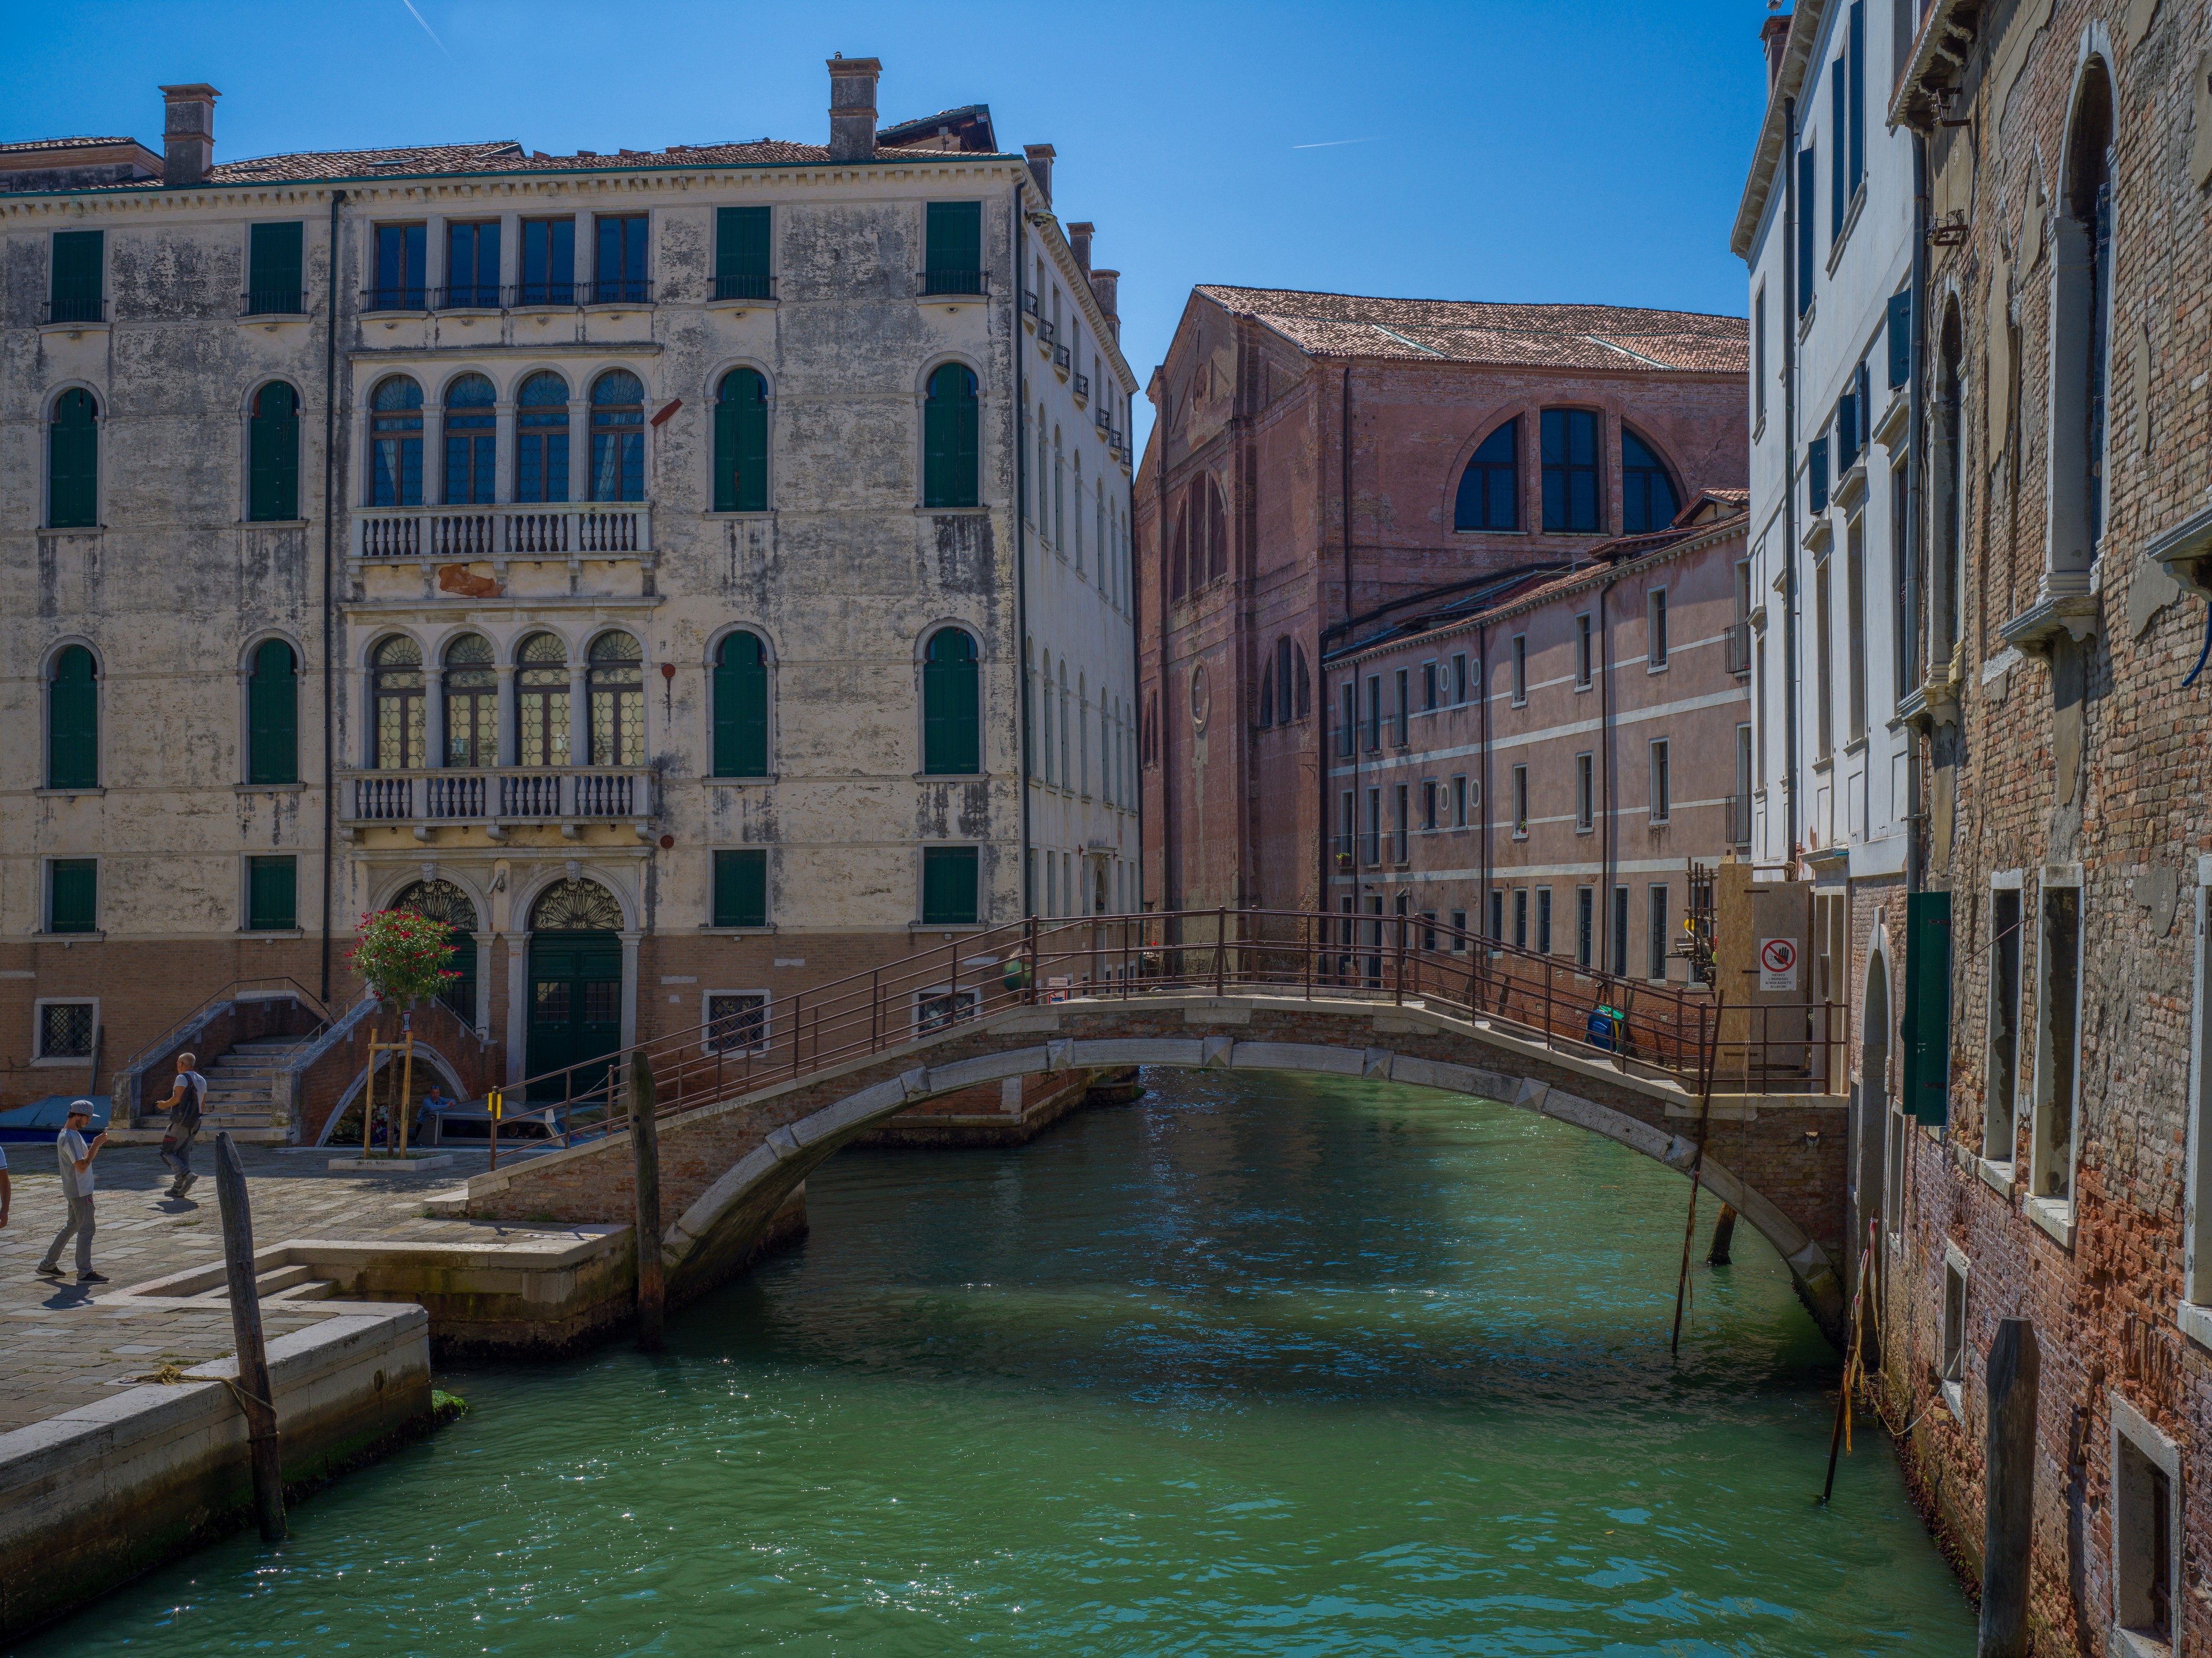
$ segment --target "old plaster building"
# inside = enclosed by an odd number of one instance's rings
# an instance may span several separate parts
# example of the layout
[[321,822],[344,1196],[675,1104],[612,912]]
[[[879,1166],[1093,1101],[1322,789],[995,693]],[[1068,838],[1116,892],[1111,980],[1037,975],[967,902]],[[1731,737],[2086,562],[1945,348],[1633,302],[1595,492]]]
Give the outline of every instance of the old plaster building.
[[874,59],[832,59],[828,145],[775,141],[551,156],[507,141],[216,162],[212,88],[168,88],[165,153],[115,138],[0,147],[0,574],[9,661],[0,797],[0,1044],[6,1101],[102,1090],[134,1053],[228,987],[297,986],[337,1010],[354,998],[343,958],[358,915],[395,904],[431,908],[463,929],[451,1007],[515,1079],[642,1037],[719,1021],[702,1042],[757,1042],[767,999],[1026,913],[1119,902],[1136,882],[1128,371],[1118,351],[1114,273],[1091,270],[1089,225],[1063,228],[1053,211],[1050,146],[1005,152],[981,105],[878,131]]
[[[1889,819],[1906,826],[1902,900],[1856,915],[1863,1098],[1896,1101],[1879,1169],[1861,1169],[1862,1224],[1874,1230],[1883,1379],[1922,1494],[1984,1586],[2021,1582],[2034,1651],[2178,1654],[2212,1640],[2206,1459],[2212,1455],[2212,1048],[2206,917],[2212,874],[2202,672],[2212,578],[2212,440],[2205,387],[2212,343],[2212,17],[2174,0],[1948,0],[1862,8],[1803,3],[1786,31],[1802,70],[1788,144],[1802,159],[1860,118],[1856,39],[1863,29],[1869,214],[1894,218],[1921,197],[1905,249],[1854,289],[1826,265],[1831,167],[1801,161],[1814,228],[1814,307],[1845,299],[1878,389],[1864,518],[1880,523],[1880,479],[1905,477],[1896,639],[1869,628],[1865,677],[1894,699],[1905,778],[1892,786]],[[1845,353],[1808,351],[1798,416],[1773,464],[1796,471],[1803,514]],[[1872,300],[1885,282],[1905,295],[1907,403],[1893,440]],[[2025,1415],[1992,1409],[1990,1357],[2026,1325],[2040,1357]],[[1991,1487],[2014,1491],[2026,1527],[1985,1557]],[[1832,475],[1826,525],[1841,542],[1858,513]],[[1856,878],[1863,848],[1850,813],[1832,830]],[[1799,837],[1807,863],[1822,868],[1819,809]]]
[[[1745,324],[1738,319],[1605,307],[1397,300],[1208,286],[1194,289],[1150,392],[1157,416],[1135,501],[1145,607],[1143,727],[1148,900],[1167,908],[1335,908],[1355,897],[1358,872],[1334,866],[1341,794],[1366,789],[1361,755],[1335,756],[1339,686],[1322,662],[1382,637],[1410,614],[1510,574],[1565,571],[1609,538],[1664,529],[1705,491],[1743,484]],[[1474,659],[1471,684],[1494,700],[1510,696],[1499,661]],[[1496,832],[1494,797],[1470,807]],[[1389,706],[1360,709],[1358,720],[1395,718]],[[1712,758],[1732,778],[1732,746]],[[1728,793],[1718,781],[1693,798]]]

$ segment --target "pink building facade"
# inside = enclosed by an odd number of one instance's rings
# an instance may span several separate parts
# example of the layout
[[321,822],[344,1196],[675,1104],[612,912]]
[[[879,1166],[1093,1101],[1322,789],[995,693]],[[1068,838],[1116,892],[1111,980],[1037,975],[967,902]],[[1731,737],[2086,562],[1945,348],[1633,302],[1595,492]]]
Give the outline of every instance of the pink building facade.
[[1567,570],[1506,576],[1427,606],[1407,607],[1382,637],[1324,659],[1329,705],[1328,783],[1335,803],[1328,907],[1343,914],[1346,944],[1370,944],[1397,933],[1381,917],[1416,917],[1423,946],[1458,951],[1475,935],[1571,959],[1579,969],[1680,983],[1691,977],[1683,944],[1688,868],[1747,845],[1750,823],[1750,719],[1742,491],[1712,491],[1690,505],[1670,530],[1602,543]]
[[[1564,573],[1609,540],[1667,528],[1689,502],[1746,483],[1748,325],[1741,319],[1618,307],[1413,301],[1205,286],[1194,289],[1149,392],[1157,416],[1135,487],[1146,903],[1153,909],[1334,908],[1339,801],[1323,659],[1377,640],[1407,613],[1505,577]],[[1709,754],[1714,777],[1686,786],[1686,799],[1726,793],[1733,756],[1725,745]]]

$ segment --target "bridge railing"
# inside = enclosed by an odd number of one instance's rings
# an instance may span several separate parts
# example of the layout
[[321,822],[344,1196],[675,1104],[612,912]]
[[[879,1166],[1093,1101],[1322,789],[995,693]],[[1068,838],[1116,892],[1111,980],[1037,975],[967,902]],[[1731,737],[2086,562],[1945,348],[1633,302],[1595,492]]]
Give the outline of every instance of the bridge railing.
[[1620,977],[1415,916],[1218,909],[1026,920],[954,937],[894,963],[780,998],[732,998],[703,1023],[529,1078],[509,1092],[557,1108],[561,1138],[568,1145],[623,1124],[623,1078],[632,1054],[648,1055],[663,1116],[786,1082],[1016,1007],[1176,996],[1261,993],[1319,1001],[1363,1000],[1424,1005],[1638,1075],[1671,1078],[1695,1092],[1711,1068],[1716,1090],[1732,1093],[1828,1093],[1842,1076],[1846,1011],[1834,1004],[1719,1007],[1704,989]]

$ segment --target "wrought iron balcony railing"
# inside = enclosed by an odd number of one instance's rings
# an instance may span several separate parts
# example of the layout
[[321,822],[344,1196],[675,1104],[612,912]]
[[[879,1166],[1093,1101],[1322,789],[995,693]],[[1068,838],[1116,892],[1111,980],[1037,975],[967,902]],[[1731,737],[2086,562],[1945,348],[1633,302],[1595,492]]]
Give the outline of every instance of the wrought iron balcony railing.
[[380,287],[362,290],[361,300],[362,312],[367,313],[422,312],[429,308],[430,290],[424,286],[410,287]]
[[714,296],[716,301],[743,300],[771,301],[775,300],[775,277],[767,275],[721,275],[715,277]]
[[492,559],[556,560],[634,556],[652,554],[651,508],[647,503],[534,503],[354,509],[354,557],[366,561],[432,560],[448,562]]
[[456,283],[434,292],[433,305],[435,309],[500,309],[502,305],[502,288],[497,283]]
[[1090,389],[1089,378],[1078,373],[1073,378],[1073,395],[1079,398],[1088,398]]
[[586,303],[596,305],[625,304],[644,306],[652,304],[653,283],[650,278],[611,277],[596,280],[591,286]]
[[918,292],[924,296],[980,296],[988,294],[988,271],[978,270],[933,270],[918,273]]
[[306,309],[303,293],[298,287],[288,288],[269,289],[249,291],[241,296],[241,316],[303,315]]
[[97,323],[105,319],[104,298],[97,294],[65,294],[52,295],[46,304],[44,319],[48,324]]

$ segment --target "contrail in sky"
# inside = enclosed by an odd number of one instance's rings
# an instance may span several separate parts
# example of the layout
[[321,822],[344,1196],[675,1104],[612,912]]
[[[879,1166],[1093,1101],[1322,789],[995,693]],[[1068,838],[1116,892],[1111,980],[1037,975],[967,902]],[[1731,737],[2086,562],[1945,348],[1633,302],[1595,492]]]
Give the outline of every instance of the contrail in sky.
[[1331,141],[1293,145],[1291,149],[1297,149],[1332,147],[1378,141],[1374,137],[1364,137],[1347,140]]
[[402,0],[403,4],[441,51],[451,59],[451,54],[422,15],[410,0]]

